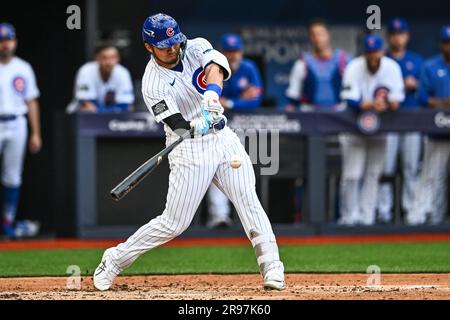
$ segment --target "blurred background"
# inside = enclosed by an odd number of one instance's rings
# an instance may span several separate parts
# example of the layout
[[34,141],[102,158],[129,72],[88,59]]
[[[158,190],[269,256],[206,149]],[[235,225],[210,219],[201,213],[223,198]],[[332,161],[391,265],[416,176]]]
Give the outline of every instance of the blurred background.
[[[108,0],[71,1],[61,0],[29,3],[9,2],[0,12],[0,21],[13,24],[17,32],[18,46],[17,55],[33,65],[41,93],[40,99],[43,148],[39,154],[26,156],[18,219],[40,220],[42,236],[123,237],[161,212],[164,207],[167,186],[168,166],[166,162],[123,201],[116,203],[109,198],[109,190],[135,168],[162,148],[164,143],[160,129],[142,113],[146,111],[140,92],[141,79],[149,57],[143,46],[141,33],[142,23],[148,15],[163,12],[175,18],[188,38],[204,37],[219,49],[222,34],[239,33],[244,43],[244,55],[254,61],[261,73],[264,94],[259,111],[270,115],[286,113],[286,90],[289,85],[289,76],[295,61],[311,48],[307,25],[314,18],[324,18],[328,24],[333,48],[341,48],[354,57],[362,53],[362,38],[369,31],[366,27],[368,1],[288,1],[284,0],[263,2],[254,0],[243,1],[231,0],[212,4],[202,0],[180,1]],[[258,192],[276,231],[287,235],[352,233],[439,232],[448,230],[448,212],[439,223],[406,224],[401,199],[403,175],[401,165],[392,173],[381,178],[393,186],[394,202],[390,221],[377,221],[368,226],[347,226],[339,224],[339,182],[342,164],[341,150],[335,131],[329,138],[301,133],[280,136],[280,169],[278,174],[268,177],[260,176],[260,165],[256,164]],[[78,69],[85,63],[95,58],[95,49],[105,41],[118,47],[122,63],[130,72],[135,92],[134,116],[121,114],[67,115],[66,108],[73,98],[75,77]],[[408,20],[411,39],[408,48],[426,59],[439,53],[439,29],[449,22],[450,3],[434,0],[419,4],[402,1],[380,1],[382,29],[378,32],[385,37],[388,18],[400,16]],[[230,218],[233,222],[221,229],[207,228],[210,207],[205,200],[199,209],[197,217],[187,235],[233,235],[242,233],[235,211],[231,210]],[[82,30],[66,29],[67,7],[74,4],[81,8]],[[137,126],[128,130],[113,130],[111,124]],[[302,111],[296,110],[288,116],[293,119]],[[143,120],[145,129],[138,127]]]

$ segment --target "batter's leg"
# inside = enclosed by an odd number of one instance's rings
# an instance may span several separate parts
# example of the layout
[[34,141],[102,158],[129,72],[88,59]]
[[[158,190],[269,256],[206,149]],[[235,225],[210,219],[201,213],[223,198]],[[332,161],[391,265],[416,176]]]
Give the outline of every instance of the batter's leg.
[[366,168],[361,190],[361,202],[360,206],[361,210],[361,223],[365,225],[373,225],[375,222],[376,200],[378,194],[379,180],[383,170],[385,158],[386,142],[386,137],[365,137],[367,150]]
[[[378,196],[378,203],[377,205],[379,213],[379,217],[381,221],[385,222],[389,222],[392,220],[393,198],[393,187],[392,183],[385,182],[380,184]],[[400,140],[399,134],[395,133],[390,133],[387,135],[386,150],[386,157],[384,166],[383,170],[383,174],[387,176],[392,176],[395,174]]]
[[366,151],[364,141],[360,136],[345,134],[339,136],[341,148],[342,162],[342,173],[340,185],[340,218],[338,224],[351,226],[359,222],[360,218],[360,184],[364,171],[364,167],[366,160]]
[[[252,164],[250,158],[241,143],[239,139],[233,132],[226,130],[222,135],[220,141],[223,147],[223,162],[219,165],[214,181],[218,186],[229,198],[235,207],[243,226],[247,236],[250,240],[254,248],[261,274],[264,280],[264,287],[281,290],[285,289],[284,274],[284,266],[280,259],[279,252],[275,237],[269,220],[257,196],[255,186],[255,176]],[[230,158],[235,155],[241,160],[241,166],[236,169],[231,167],[229,162]]]
[[170,169],[168,193],[164,212],[136,231],[127,241],[105,251],[101,263],[94,272],[94,286],[100,290],[108,290],[114,279],[121,271],[129,266],[140,256],[146,252],[171,240],[187,229],[191,222],[199,205],[212,181],[218,162],[213,148],[214,146],[209,138],[204,144],[201,138],[184,141],[169,156]]

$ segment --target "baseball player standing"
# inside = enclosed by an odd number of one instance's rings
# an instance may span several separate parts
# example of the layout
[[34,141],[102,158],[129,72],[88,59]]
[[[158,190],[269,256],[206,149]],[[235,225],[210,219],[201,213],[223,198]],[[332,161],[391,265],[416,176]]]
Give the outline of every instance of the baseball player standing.
[[[386,139],[384,135],[368,136],[349,134],[340,135],[343,168],[341,182],[340,212],[341,216],[339,223],[345,225],[352,225],[356,224],[371,225],[375,223],[375,213],[378,190],[378,181],[383,169],[385,154]],[[401,70],[398,64],[390,58],[384,56],[384,47],[382,38],[376,35],[367,35],[364,40],[364,54],[352,60],[345,69],[341,96],[347,103],[348,107],[360,112],[371,111],[378,113],[397,109],[404,98],[404,88]]]
[[[229,80],[224,83],[220,103],[227,110],[253,110],[259,108],[261,104],[263,89],[263,85],[260,73],[255,63],[249,59],[243,58],[244,50],[243,41],[239,35],[235,34],[224,34],[221,39],[221,50],[229,63],[232,74]],[[213,183],[209,189],[207,195],[208,200],[209,218],[207,226],[211,228],[218,227],[226,227],[232,224],[230,216],[231,210],[228,199]]]
[[[406,220],[407,224],[413,225],[424,224],[428,221],[432,224],[437,224],[442,222],[447,211],[448,200],[447,199],[447,186],[448,164],[450,156],[450,139],[449,135],[428,135],[425,141],[423,161],[423,167],[416,190],[411,211]],[[450,107],[450,24],[441,28],[440,37],[441,54],[425,61],[420,80],[419,96],[422,103],[431,108],[446,108]]]
[[14,223],[19,200],[24,157],[28,135],[27,116],[29,120],[31,131],[29,139],[29,149],[32,154],[40,151],[42,145],[40,125],[39,105],[37,99],[39,95],[34,72],[30,64],[15,55],[17,44],[15,28],[11,25],[6,23],[0,23],[0,153],[3,159],[2,164],[3,208],[3,232],[6,237],[15,238],[17,235]]
[[[400,150],[401,154],[403,177],[403,183],[401,201],[402,208],[407,215],[411,208],[417,179],[418,178],[422,141],[420,132],[409,132],[411,133],[401,134],[391,133],[387,135],[386,156],[384,170],[384,174],[391,176],[395,174],[397,161],[397,156]],[[421,57],[417,54],[406,49],[409,39],[409,27],[407,21],[402,18],[393,18],[388,23],[388,37],[389,49],[387,56],[393,59],[400,65],[404,81],[405,91],[405,99],[401,104],[401,108],[410,110],[418,108],[420,105],[418,98],[418,91],[420,72],[423,63]],[[392,184],[388,183],[384,183],[380,185],[378,204],[379,221],[385,223],[392,221],[393,197],[393,191]]]
[[[227,196],[236,208],[246,233],[254,248],[264,283],[264,287],[281,290],[285,288],[283,264],[280,260],[277,244],[269,220],[260,203],[255,190],[255,177],[251,161],[239,139],[226,125],[226,118],[222,115],[223,109],[219,101],[223,81],[230,78],[231,72],[226,58],[219,52],[213,49],[209,42],[202,38],[188,40],[172,17],[164,14],[156,14],[146,19],[143,26],[143,37],[146,49],[151,53],[151,58],[146,68],[143,78],[142,91],[147,107],[156,120],[165,123],[166,141],[168,145],[177,140],[179,135],[192,128],[194,134],[193,138],[185,140],[169,155],[170,172],[168,193],[164,212],[136,231],[127,241],[105,251],[100,263],[94,273],[93,281],[96,288],[100,290],[106,290],[110,288],[116,276],[144,253],[171,240],[188,228],[198,207],[212,181]],[[230,167],[230,159],[237,156],[242,164],[237,168]]]
[[327,24],[321,20],[315,20],[309,24],[308,29],[310,41],[313,49],[312,52],[307,52],[303,54],[301,58],[296,61],[291,71],[289,82],[289,86],[286,91],[286,95],[288,102],[285,108],[288,111],[294,111],[300,104],[301,110],[310,111],[310,109],[325,108],[335,108],[341,103],[340,92],[343,72],[351,57],[344,51],[340,49],[332,50],[330,34]]

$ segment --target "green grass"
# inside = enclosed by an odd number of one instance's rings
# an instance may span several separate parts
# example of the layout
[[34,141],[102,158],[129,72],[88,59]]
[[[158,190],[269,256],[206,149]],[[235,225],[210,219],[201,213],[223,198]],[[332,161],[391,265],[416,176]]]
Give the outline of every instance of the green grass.
[[[350,272],[365,273],[368,265],[378,265],[383,273],[444,272],[450,272],[450,242],[442,243],[408,243],[386,244],[364,244],[306,245],[296,246],[292,245],[280,246],[280,253],[285,265],[287,272],[318,273],[346,273]],[[253,250],[250,246],[226,246],[222,247],[165,247],[156,249],[146,254],[136,261],[124,274],[173,274],[206,273],[254,273],[258,272]],[[83,275],[91,274],[99,262],[103,250],[83,249],[72,250],[40,250],[18,251],[0,251],[0,277],[27,276],[65,276],[68,265],[78,265]]]

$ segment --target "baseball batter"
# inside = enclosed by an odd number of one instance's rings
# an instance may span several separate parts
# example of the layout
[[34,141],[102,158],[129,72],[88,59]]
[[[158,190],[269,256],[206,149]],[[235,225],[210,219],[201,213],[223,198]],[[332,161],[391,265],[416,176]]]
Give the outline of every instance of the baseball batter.
[[[343,166],[341,182],[341,213],[340,224],[347,225],[361,224],[366,225],[372,225],[375,221],[375,212],[378,189],[378,181],[383,169],[385,154],[386,137],[382,135],[372,136],[345,134],[340,137],[343,160]],[[364,55],[353,59],[344,70],[343,85],[341,95],[342,99],[346,101],[348,106],[359,112],[369,110],[379,113],[391,109],[396,109],[404,98],[404,88],[401,70],[398,64],[390,58],[384,56],[383,41],[378,35],[368,35],[364,40]]]
[[1,179],[3,187],[3,231],[5,236],[12,238],[17,236],[14,223],[19,200],[23,163],[28,135],[27,122],[27,115],[30,122],[31,132],[29,142],[30,152],[35,153],[41,149],[42,142],[41,140],[38,97],[39,93],[34,72],[30,64],[14,55],[17,45],[15,28],[11,25],[6,23],[0,23],[0,155],[2,156]]
[[[229,79],[231,72],[226,58],[220,53],[212,48],[209,42],[202,38],[187,40],[174,19],[166,14],[156,14],[146,19],[143,26],[143,37],[146,49],[152,54],[143,76],[142,93],[149,110],[156,120],[165,123],[166,143],[171,144],[185,131],[193,128],[194,138],[185,140],[169,155],[170,172],[168,193],[164,212],[136,231],[127,241],[105,251],[100,264],[95,271],[93,280],[96,288],[100,290],[106,290],[110,288],[116,276],[144,253],[171,240],[188,228],[199,205],[209,186],[213,183],[224,192],[235,206],[246,233],[254,248],[264,283],[264,287],[281,290],[285,288],[283,264],[280,260],[277,244],[268,218],[257,197],[255,189],[255,177],[250,159],[239,139],[226,125],[226,118],[222,115],[223,109],[219,102],[223,81]],[[236,165],[236,157],[241,164]]]

